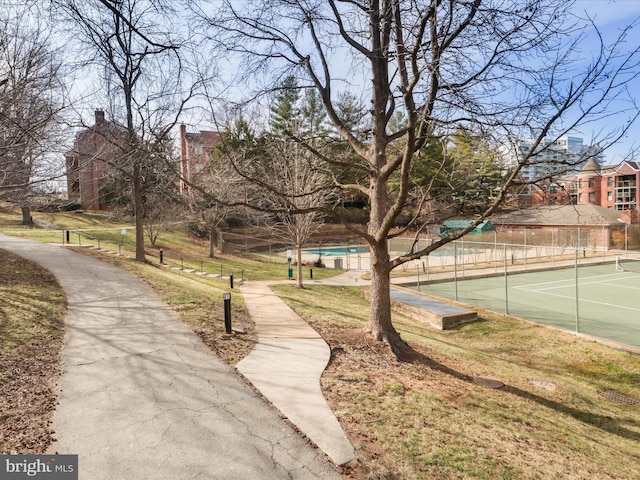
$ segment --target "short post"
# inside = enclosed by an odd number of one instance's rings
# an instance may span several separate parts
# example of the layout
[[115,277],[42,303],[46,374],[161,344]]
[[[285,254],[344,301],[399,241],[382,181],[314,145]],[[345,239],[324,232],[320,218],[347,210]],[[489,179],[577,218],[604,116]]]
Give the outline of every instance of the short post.
[[293,271],[291,265],[292,261],[291,254],[292,256],[292,252],[291,250],[287,250],[287,254],[288,272],[288,279],[292,279],[293,277]]
[[223,294],[224,308],[224,315],[225,331],[228,335],[232,333],[231,320],[231,294],[227,292]]
[[161,247],[159,251],[159,256],[160,264],[163,264],[163,250]]
[[229,276],[230,286],[231,289],[233,289],[233,273],[231,272]]
[[70,231],[68,230],[66,230],[66,242],[69,243],[70,243]]
[[184,262],[182,257],[181,260],[181,270],[184,270]]
[[312,281],[313,277],[313,268],[310,268],[310,278]]

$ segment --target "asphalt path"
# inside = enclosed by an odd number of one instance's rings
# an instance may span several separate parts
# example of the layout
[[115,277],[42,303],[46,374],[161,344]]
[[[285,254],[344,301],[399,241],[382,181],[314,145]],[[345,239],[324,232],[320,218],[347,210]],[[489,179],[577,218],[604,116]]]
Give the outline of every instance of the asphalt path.
[[328,461],[259,397],[234,370],[218,358],[157,296],[148,285],[127,272],[101,261],[63,248],[0,235],[0,247],[40,264],[55,274],[66,294],[68,306],[59,391],[59,404],[53,419],[56,440],[48,453],[79,454],[79,478],[87,480],[236,479],[340,479],[340,475]]

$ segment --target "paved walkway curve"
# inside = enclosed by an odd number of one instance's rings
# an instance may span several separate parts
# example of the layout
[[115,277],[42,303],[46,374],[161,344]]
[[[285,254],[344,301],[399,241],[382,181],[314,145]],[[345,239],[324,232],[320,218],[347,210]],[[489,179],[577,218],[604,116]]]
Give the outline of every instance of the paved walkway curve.
[[299,316],[271,291],[267,282],[244,282],[240,289],[249,312],[255,323],[258,341],[252,352],[237,364],[236,368],[297,427],[338,465],[346,464],[355,458],[354,450],[326,401],[321,390],[320,378],[330,359],[330,349],[326,342]]
[[244,479],[340,479],[338,472],[256,395],[254,391],[200,341],[154,293],[145,283],[123,270],[101,261],[58,247],[0,235],[0,247],[39,263],[54,273],[65,291],[68,303],[65,340],[62,352],[62,375],[59,382],[59,404],[52,423],[57,441],[51,446],[50,453],[79,454],[79,478],[83,480]]

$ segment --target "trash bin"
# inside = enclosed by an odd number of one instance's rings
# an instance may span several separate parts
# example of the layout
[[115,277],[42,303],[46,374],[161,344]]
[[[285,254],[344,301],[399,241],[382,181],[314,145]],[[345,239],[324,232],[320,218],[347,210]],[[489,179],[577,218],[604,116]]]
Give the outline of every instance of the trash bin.
[[334,259],[334,268],[337,269],[342,269],[343,267],[343,259],[340,257],[338,257]]

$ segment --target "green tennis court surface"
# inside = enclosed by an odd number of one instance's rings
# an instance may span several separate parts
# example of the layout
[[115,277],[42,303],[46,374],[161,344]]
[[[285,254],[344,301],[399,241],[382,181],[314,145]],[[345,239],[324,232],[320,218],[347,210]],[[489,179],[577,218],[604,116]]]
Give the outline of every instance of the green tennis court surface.
[[457,284],[450,282],[421,285],[420,291],[455,300],[457,287],[457,299],[461,302],[520,317],[572,331],[599,337],[640,348],[640,273],[616,270],[616,264],[609,263],[582,267],[574,268],[512,274],[498,277],[467,279],[458,279]]

